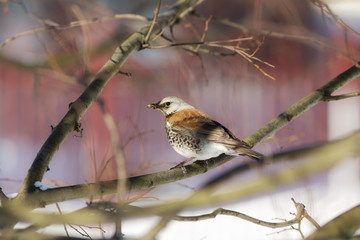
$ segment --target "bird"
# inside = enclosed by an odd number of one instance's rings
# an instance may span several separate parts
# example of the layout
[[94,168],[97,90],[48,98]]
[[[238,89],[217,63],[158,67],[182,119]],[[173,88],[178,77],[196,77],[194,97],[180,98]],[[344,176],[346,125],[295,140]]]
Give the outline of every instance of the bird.
[[247,156],[260,162],[265,157],[261,154],[251,149],[249,145],[235,136],[231,131],[221,124],[210,117],[209,115],[202,111],[197,109],[176,96],[170,96],[164,98],[156,103],[147,105],[147,108],[159,110],[165,115],[165,129],[168,140],[169,143],[176,152],[188,159],[173,167],[183,167],[185,163],[194,160],[205,160],[216,157],[222,154],[234,156]]

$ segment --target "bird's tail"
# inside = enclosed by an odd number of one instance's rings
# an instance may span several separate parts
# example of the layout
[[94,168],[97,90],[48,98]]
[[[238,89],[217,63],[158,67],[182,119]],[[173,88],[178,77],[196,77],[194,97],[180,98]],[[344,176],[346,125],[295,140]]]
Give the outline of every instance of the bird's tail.
[[263,155],[260,153],[250,149],[251,148],[243,148],[238,150],[241,154],[239,155],[244,155],[252,158],[256,160],[257,162],[262,163],[264,159],[264,155]]

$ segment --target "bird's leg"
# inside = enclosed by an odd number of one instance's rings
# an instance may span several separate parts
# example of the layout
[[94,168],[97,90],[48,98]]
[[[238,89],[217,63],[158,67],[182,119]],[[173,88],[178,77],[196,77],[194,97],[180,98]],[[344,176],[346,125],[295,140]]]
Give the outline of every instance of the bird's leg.
[[175,166],[169,169],[171,170],[177,168],[179,168],[180,167],[185,175],[186,173],[186,169],[184,167],[185,164],[195,159],[195,157],[190,157],[192,158],[189,158],[181,162]]

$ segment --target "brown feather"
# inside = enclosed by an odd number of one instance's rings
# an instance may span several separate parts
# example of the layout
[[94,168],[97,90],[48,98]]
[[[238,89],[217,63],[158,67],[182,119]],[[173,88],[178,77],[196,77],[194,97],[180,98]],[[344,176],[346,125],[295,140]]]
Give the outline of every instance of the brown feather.
[[189,135],[193,136],[197,138],[206,138],[207,140],[226,145],[228,147],[236,151],[240,154],[250,156],[259,159],[263,158],[263,155],[252,150],[250,148],[245,142],[239,139],[229,130],[225,127],[219,123],[213,120],[210,116],[203,112],[196,109],[186,109],[173,114],[165,119],[172,125],[172,130],[184,135]]

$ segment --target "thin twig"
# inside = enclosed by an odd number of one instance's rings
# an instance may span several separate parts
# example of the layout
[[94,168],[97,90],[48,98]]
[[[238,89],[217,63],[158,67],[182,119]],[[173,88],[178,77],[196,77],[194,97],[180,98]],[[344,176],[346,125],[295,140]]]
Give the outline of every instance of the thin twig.
[[270,75],[263,70],[260,66],[253,61],[254,60],[256,60],[267,65],[267,66],[274,67],[274,66],[269,63],[266,62],[255,57],[253,57],[244,51],[237,48],[233,46],[226,45],[212,44],[210,42],[209,46],[211,46],[223,48],[233,51],[234,51],[244,58],[246,60],[252,64],[255,67],[262,73],[267,77],[273,80],[275,80],[275,78]]
[[[63,223],[63,226],[66,233],[67,237],[69,237],[69,235],[66,225],[66,223]],[[60,215],[63,215],[58,203],[56,203],[56,206]]]
[[[201,46],[202,45],[197,45],[197,46],[189,48],[192,49],[189,51],[191,52],[196,56],[198,57],[200,62],[201,68],[201,70],[206,81],[207,86],[209,82],[209,79],[206,72],[204,62],[202,56],[198,53]],[[205,40],[205,38],[209,28],[209,24],[212,18],[212,16],[210,16],[205,22],[205,24],[204,31],[200,40],[202,42],[206,41]],[[190,49],[188,48],[184,48],[185,50]],[[172,36],[174,35],[171,32]],[[174,37],[173,38],[174,40]]]
[[157,19],[161,5],[161,0],[158,0],[158,3],[156,8],[155,11],[154,17],[148,32],[145,38],[144,43],[148,43],[150,37],[157,20]]
[[319,224],[308,214],[306,210],[304,210],[304,218],[305,218],[311,223],[318,229],[319,229],[321,228]]
[[172,218],[171,218],[168,213],[168,216],[161,217],[163,218],[152,228],[141,238],[139,239],[144,240],[154,240],[157,235],[168,223]]
[[315,6],[319,7],[321,11],[327,14],[333,18],[344,30],[347,30],[351,32],[360,37],[360,33],[355,30],[345,23],[343,21],[340,17],[333,12],[327,4],[320,0],[311,0],[311,1]]
[[185,27],[189,29],[190,29],[193,34],[196,40],[197,39],[201,39],[201,35],[192,22],[190,21],[186,18],[184,19],[185,25]]
[[333,95],[325,96],[323,100],[324,101],[334,101],[346,99],[348,98],[360,96],[360,92],[353,92],[355,93],[350,93],[339,95]]
[[299,222],[298,224],[298,228],[296,229],[300,234],[302,239],[305,239],[305,237],[301,230],[301,223],[303,222]]
[[[342,213],[325,224],[320,228],[307,237],[307,240],[332,239],[353,239],[352,237],[360,227],[360,205],[358,205]],[[354,239],[359,239],[355,237]]]
[[210,219],[214,218],[219,215],[223,215],[236,217],[262,226],[275,229],[276,228],[281,228],[293,225],[294,224],[298,223],[302,220],[304,216],[303,215],[305,207],[303,204],[299,205],[299,204],[294,202],[297,211],[296,216],[292,219],[287,221],[281,222],[270,222],[264,221],[236,211],[221,208],[215,209],[212,213],[195,216],[178,216],[174,217],[174,220],[181,221],[198,221]]
[[173,47],[179,47],[195,45],[195,46],[192,50],[195,52],[199,51],[200,44],[201,45],[202,45],[227,49],[234,52],[238,54],[244,58],[253,65],[262,73],[267,77],[273,80],[276,79],[267,73],[257,64],[252,60],[255,60],[264,64],[270,67],[274,68],[275,67],[271,64],[260,59],[256,57],[254,57],[254,55],[259,49],[260,45],[258,45],[258,46],[252,54],[248,54],[243,50],[238,47],[230,45],[226,45],[218,44],[220,42],[235,42],[247,40],[251,40],[254,38],[250,37],[247,37],[249,38],[244,38],[234,39],[222,41],[205,41],[186,43],[173,43],[166,45],[156,46],[148,45],[144,46],[144,47],[152,49],[159,49]]
[[151,45],[147,45],[144,47],[151,49],[160,49],[172,47],[183,46],[195,45],[206,44],[205,42],[192,42],[188,43],[174,43],[166,45],[155,46]]
[[[222,45],[216,45],[219,43],[229,43],[242,41],[253,40],[253,38],[251,37],[247,37],[245,38],[240,38],[227,40],[213,41],[200,41],[196,42],[180,43],[173,43],[165,45],[153,46],[155,45],[146,45],[146,48],[153,49],[160,49],[172,47],[192,46],[201,45],[209,45],[209,46],[213,45],[219,47],[224,46]],[[170,41],[169,39],[166,40]]]
[[[214,16],[213,21],[218,22],[223,24],[240,30],[245,33],[252,31],[256,33],[259,33],[265,36],[268,36],[276,38],[285,39],[289,39],[313,47],[320,49],[329,49],[329,50],[349,58],[355,62],[358,61],[356,57],[347,52],[341,50],[326,43],[327,39],[313,32],[311,32],[305,29],[302,29],[302,32],[307,35],[298,35],[290,34],[279,32],[271,31],[273,30],[257,29],[251,28],[241,24],[233,22],[228,19],[216,18]],[[206,21],[207,17],[206,16],[202,16],[198,14],[191,14]],[[314,36],[316,37],[311,37]]]
[[126,191],[126,181],[127,175],[126,171],[125,156],[123,150],[120,146],[121,146],[121,137],[116,126],[115,120],[114,119],[112,115],[107,111],[105,107],[105,103],[102,99],[98,99],[97,103],[98,102],[102,111],[104,120],[108,129],[108,130],[113,147],[115,158],[117,165],[117,171],[118,179],[121,179],[118,183],[117,192],[117,200],[120,201]]
[[196,52],[193,53],[199,58],[200,62],[201,70],[206,81],[207,86],[209,82],[209,79],[207,75],[205,67],[202,56]]
[[120,19],[130,19],[143,21],[147,21],[149,20],[145,17],[141,15],[133,14],[115,14],[115,15],[96,18],[78,21],[74,21],[69,23],[69,24],[64,25],[60,25],[56,23],[50,24],[49,21],[44,21],[47,25],[44,27],[29,30],[16,34],[13,36],[7,39],[1,44],[0,45],[0,49],[11,42],[19,38],[50,30],[64,30],[85,25],[104,22],[105,21]]
[[131,123],[133,127],[135,132],[135,137],[136,135],[139,142],[140,152],[140,159],[139,164],[141,167],[144,163],[144,157],[145,159],[144,152],[145,152],[144,149],[144,145],[142,137],[143,134],[141,132],[138,126],[135,122],[133,122],[131,118],[129,118],[129,122]]
[[79,234],[84,237],[91,239],[90,235],[79,225],[76,225],[85,233],[83,233],[74,226],[70,224],[69,225],[70,227]]
[[[87,25],[82,25],[81,28],[83,35],[83,48],[82,55],[83,67],[86,68],[88,67],[86,66],[90,66],[90,60],[89,53],[91,48],[90,43],[91,45],[90,37],[90,33],[89,26]],[[74,4],[71,8],[74,14],[78,19],[79,21],[83,20],[87,20],[86,19],[83,13],[78,5]]]
[[[200,52],[217,56],[235,56],[236,54],[236,52],[227,53],[223,53],[216,51],[212,51],[211,49],[201,48],[199,48],[196,52],[195,49],[192,45],[191,47],[192,43],[190,46],[182,46],[182,49],[189,52],[196,54],[198,54],[198,52]],[[163,35],[162,34],[162,38],[167,41],[173,43],[175,43],[172,40]],[[152,47],[151,45],[150,49]]]
[[[201,37],[200,42],[204,42],[206,35],[208,31],[209,23],[211,21],[212,17],[211,15],[205,22],[204,32],[203,33]],[[199,45],[195,47],[195,51],[199,51],[198,50],[200,47],[200,45]]]

